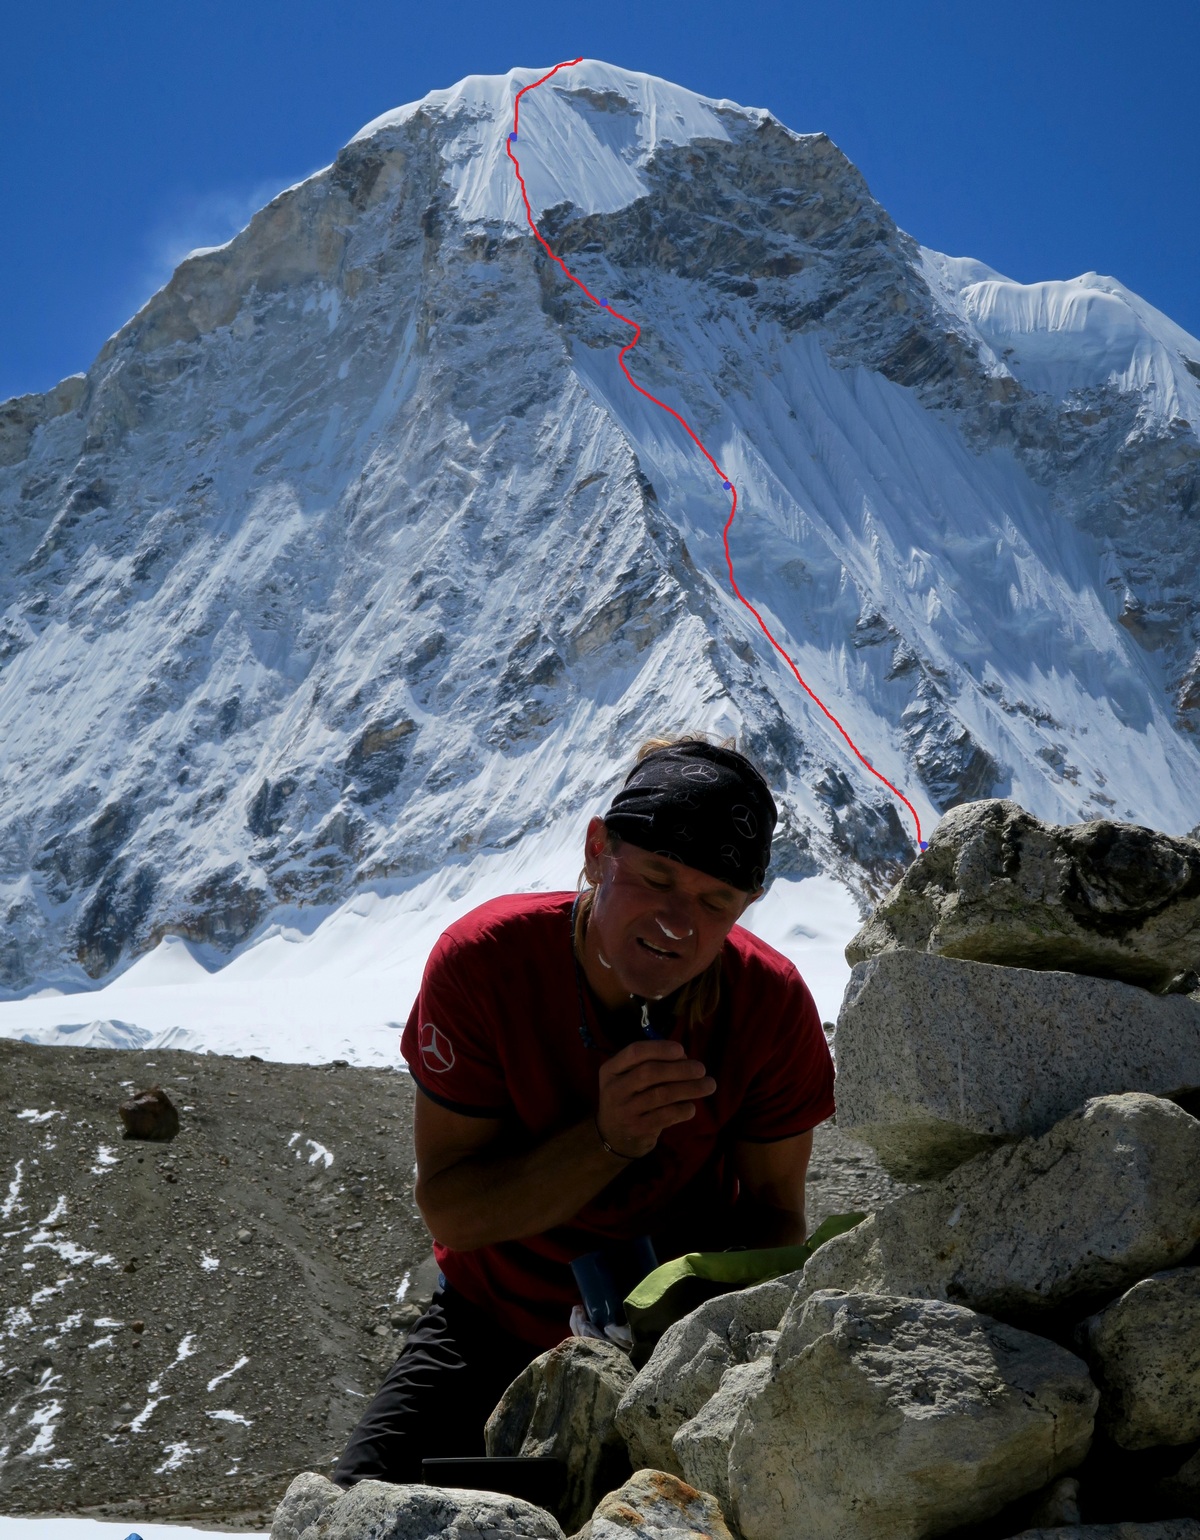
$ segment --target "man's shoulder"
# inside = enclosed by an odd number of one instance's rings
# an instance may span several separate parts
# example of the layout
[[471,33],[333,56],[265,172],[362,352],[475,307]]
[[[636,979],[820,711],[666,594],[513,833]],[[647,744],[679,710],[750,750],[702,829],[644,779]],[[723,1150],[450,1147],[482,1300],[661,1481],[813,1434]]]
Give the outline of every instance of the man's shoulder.
[[575,894],[568,892],[503,894],[472,909],[448,926],[442,933],[439,945],[447,950],[486,948],[499,944],[508,946],[527,940],[533,944],[557,927],[566,925]]
[[736,924],[727,938],[724,959],[724,971],[736,995],[758,1000],[796,998],[806,1001],[812,997],[794,963],[758,935]]
[[726,942],[726,961],[731,962],[749,976],[767,977],[790,981],[800,977],[792,961],[753,932],[739,925],[733,925]]

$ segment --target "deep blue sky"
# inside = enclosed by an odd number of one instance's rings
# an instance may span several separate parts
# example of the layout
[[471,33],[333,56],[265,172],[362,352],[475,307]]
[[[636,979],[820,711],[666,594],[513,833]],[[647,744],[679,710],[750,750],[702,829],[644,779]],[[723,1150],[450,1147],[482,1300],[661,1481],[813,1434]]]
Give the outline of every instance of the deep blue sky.
[[1200,4],[1195,0],[1019,0],[988,5],[932,0],[843,0],[674,4],[524,0],[406,5],[364,0],[66,0],[44,3],[8,7],[0,56],[0,170],[5,225],[0,247],[0,397],[40,389],[88,366],[103,341],[133,313],[190,247],[223,241],[273,192],[331,160],[340,146],[374,115],[473,73],[552,63],[579,53],[664,76],[697,91],[771,109],[794,130],[827,132],[862,169],[874,193],[903,227],[930,247],[979,258],[1020,281],[1069,277],[1091,269],[1114,275],[1194,333],[1200,333]]

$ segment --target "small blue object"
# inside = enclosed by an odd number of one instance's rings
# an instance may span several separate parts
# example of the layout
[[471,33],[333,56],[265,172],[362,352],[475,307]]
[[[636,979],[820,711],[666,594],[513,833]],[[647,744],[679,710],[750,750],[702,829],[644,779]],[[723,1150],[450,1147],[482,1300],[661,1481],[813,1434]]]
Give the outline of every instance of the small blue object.
[[607,308],[609,304],[608,298],[600,298],[599,303],[602,308]]
[[510,142],[516,141],[518,137],[517,132],[514,131],[509,134],[508,138]]
[[730,481],[726,480],[722,483],[725,490],[732,490],[732,485]]
[[920,850],[924,851],[928,849],[928,842],[924,840],[919,841]]
[[126,1540],[142,1540],[142,1537],[136,1532],[131,1532],[126,1538]]

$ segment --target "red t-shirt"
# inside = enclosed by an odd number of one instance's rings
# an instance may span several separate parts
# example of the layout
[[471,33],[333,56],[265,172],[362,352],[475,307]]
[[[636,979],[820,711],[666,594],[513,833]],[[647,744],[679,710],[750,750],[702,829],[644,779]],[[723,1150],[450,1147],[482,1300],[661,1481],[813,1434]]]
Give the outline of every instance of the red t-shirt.
[[[544,1350],[568,1336],[571,1307],[580,1301],[569,1262],[615,1242],[651,1235],[659,1260],[721,1245],[738,1189],[728,1158],[735,1141],[772,1142],[804,1133],[833,1114],[833,1067],[814,1001],[793,965],[767,944],[735,924],[724,945],[720,1004],[690,1031],[681,1022],[672,1032],[717,1081],[716,1093],[698,1102],[694,1118],[664,1130],[654,1151],[619,1174],[569,1223],[534,1237],[458,1252],[434,1242],[435,1257],[449,1283],[512,1332]],[[419,1087],[435,1101],[461,1114],[503,1119],[514,1137],[535,1144],[595,1113],[599,1066],[620,1045],[605,1036],[606,1011],[585,985],[587,1025],[600,1047],[587,1047],[580,1029],[581,1009],[571,939],[572,893],[506,895],[476,908],[443,932],[427,960],[422,985],[402,1035],[401,1050]]]

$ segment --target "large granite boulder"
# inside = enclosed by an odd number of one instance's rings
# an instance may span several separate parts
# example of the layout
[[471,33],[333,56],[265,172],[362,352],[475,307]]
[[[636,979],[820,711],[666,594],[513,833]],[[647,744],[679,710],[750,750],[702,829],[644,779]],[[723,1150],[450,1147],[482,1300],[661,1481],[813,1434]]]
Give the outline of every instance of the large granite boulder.
[[762,1335],[777,1329],[803,1276],[796,1272],[744,1290],[716,1296],[668,1328],[622,1398],[615,1420],[636,1468],[647,1467],[685,1476],[672,1444],[676,1431],[695,1416],[716,1392],[727,1369],[770,1350]]
[[845,950],[851,965],[895,949],[937,952],[947,956],[1025,968],[1062,970],[1115,978],[1158,990],[1200,968],[1200,841],[1102,819],[1066,826],[1044,824],[1007,799],[962,804],[944,815],[928,844]]
[[616,1407],[636,1376],[628,1355],[613,1343],[571,1337],[534,1360],[508,1388],[486,1424],[485,1435],[487,1455],[556,1457],[566,1465],[567,1486],[558,1515],[569,1531],[583,1524],[603,1495],[621,1485],[632,1472],[625,1444],[615,1425]]
[[906,1181],[937,1176],[998,1141],[1043,1132],[1090,1097],[1129,1090],[1169,1096],[1200,1086],[1200,1000],[1177,995],[1160,997],[1129,984],[1070,973],[997,966],[908,951],[890,951],[856,965],[845,994],[836,1030],[839,1129],[874,1147],[887,1171]]
[[826,1288],[957,1300],[992,1315],[1022,1320],[1071,1306],[1093,1309],[1149,1273],[1180,1264],[1200,1241],[1200,1123],[1174,1103],[1138,1093],[1095,1098],[1041,1137],[1007,1145],[963,1164],[943,1181],[904,1196],[818,1249],[806,1266],[797,1300]]
[[294,1478],[275,1511],[270,1534],[271,1540],[313,1540],[322,1533],[321,1522],[343,1495],[343,1490],[321,1474],[314,1472],[304,1472]]
[[734,1510],[729,1484],[729,1452],[744,1405],[768,1385],[773,1373],[772,1357],[766,1355],[753,1361],[732,1365],[725,1373],[716,1391],[694,1417],[680,1427],[673,1437],[673,1450],[687,1480],[711,1492],[727,1513]]
[[1164,1445],[1184,1445],[1200,1438],[1200,1268],[1188,1267],[1163,1271],[1143,1279],[1086,1323],[1083,1332],[1087,1355],[1102,1391],[1100,1421],[1106,1432],[1121,1447],[1134,1450]]
[[562,1529],[547,1512],[527,1502],[495,1493],[421,1485],[397,1485],[370,1480],[344,1491],[315,1473],[304,1473],[293,1480],[274,1515],[270,1540],[564,1540]]
[[745,1540],[791,1540],[797,1536],[820,1536],[822,1540],[918,1540],[985,1519],[1079,1463],[1089,1448],[1098,1395],[1082,1360],[1056,1344],[945,1302],[856,1294],[819,1293],[788,1316],[775,1349],[772,1372],[764,1384],[749,1387],[729,1447],[729,1487],[733,1521]]
[[574,1540],[733,1540],[719,1506],[713,1495],[696,1489],[672,1474],[647,1469],[638,1471],[624,1485],[601,1500],[592,1517]]

